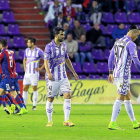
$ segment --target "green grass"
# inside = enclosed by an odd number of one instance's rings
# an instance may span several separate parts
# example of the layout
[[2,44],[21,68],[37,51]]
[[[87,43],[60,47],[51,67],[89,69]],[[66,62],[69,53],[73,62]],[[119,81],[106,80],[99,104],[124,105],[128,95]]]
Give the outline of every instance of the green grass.
[[[45,108],[45,105],[38,105],[37,107],[37,111],[33,111],[31,110],[32,106],[30,105],[26,107],[28,107],[28,114],[26,115],[21,116],[15,115],[8,115],[4,112],[2,106],[0,109],[0,140],[35,140],[49,140],[47,139],[54,140],[101,140],[140,140],[140,129],[134,130],[133,130],[131,121],[130,120],[127,114],[123,105],[122,104],[122,109],[119,116],[117,120],[117,124],[121,127],[125,129],[126,130],[118,130],[116,131],[112,130],[108,130],[107,128],[110,121],[112,109],[112,105],[72,105],[72,109],[70,119],[77,125],[74,127],[65,127],[62,125],[64,116],[63,117],[63,112],[62,105],[54,105],[54,111],[53,118],[54,126],[52,127],[46,127],[47,119]],[[140,106],[138,105],[133,105],[135,113],[135,117],[136,117],[139,122],[140,120]]]

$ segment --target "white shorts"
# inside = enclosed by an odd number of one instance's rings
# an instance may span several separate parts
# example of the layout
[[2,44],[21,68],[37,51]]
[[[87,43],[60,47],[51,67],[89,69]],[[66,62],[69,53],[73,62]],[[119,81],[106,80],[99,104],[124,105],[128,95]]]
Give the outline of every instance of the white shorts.
[[39,73],[33,74],[29,74],[25,73],[23,81],[23,85],[28,85],[37,86],[38,85],[39,77]]
[[121,77],[117,78],[114,78],[114,82],[113,85],[114,83],[117,87],[117,92],[123,95],[127,95],[127,91],[130,91],[130,84],[131,78],[129,77]]
[[65,79],[58,81],[54,81],[46,80],[47,92],[47,97],[51,97],[49,98],[57,96],[59,90],[59,95],[62,96],[63,96],[63,93],[71,93],[71,89],[69,81],[66,77]]

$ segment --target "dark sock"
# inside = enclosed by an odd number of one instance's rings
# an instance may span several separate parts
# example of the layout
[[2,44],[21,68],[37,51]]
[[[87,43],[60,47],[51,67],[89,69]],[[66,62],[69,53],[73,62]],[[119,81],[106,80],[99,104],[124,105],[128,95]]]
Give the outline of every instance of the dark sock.
[[18,94],[20,97],[24,107],[26,108],[26,104],[25,106],[23,98],[21,94],[22,93]]
[[10,108],[11,106],[11,102],[7,96],[5,95],[4,94],[5,98],[5,103],[6,101]]
[[5,99],[5,95],[2,95],[2,101],[3,107],[6,107]]

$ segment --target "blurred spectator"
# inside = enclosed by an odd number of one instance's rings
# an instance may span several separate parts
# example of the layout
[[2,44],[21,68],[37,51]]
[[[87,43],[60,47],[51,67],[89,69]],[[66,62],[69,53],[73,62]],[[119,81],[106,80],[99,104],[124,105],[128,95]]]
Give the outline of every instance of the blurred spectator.
[[59,12],[58,15],[59,16],[54,18],[56,19],[53,19],[53,28],[57,26],[58,27],[62,27],[64,23],[68,22],[66,21],[68,20],[64,17],[62,12]]
[[66,6],[64,7],[63,8],[63,13],[65,17],[66,17],[69,24],[71,24],[71,23],[75,16],[75,10],[72,6],[71,4],[71,0],[67,0],[66,2]]
[[63,26],[63,28],[65,32],[65,40],[68,34],[72,34],[72,30],[69,29],[69,24],[68,23],[64,23]]
[[89,30],[88,30],[86,35],[87,41],[89,41],[96,45],[101,44],[101,46],[105,46],[105,42],[102,32],[98,23],[95,23],[94,26],[94,28],[92,28]]
[[79,43],[81,35],[85,35],[86,33],[85,29],[83,29],[85,28],[81,26],[79,21],[77,20],[75,20],[74,25],[75,26],[72,30],[74,39],[78,41]]
[[92,6],[90,10],[91,16],[92,17],[90,17],[94,24],[97,23],[99,23],[100,25],[101,21],[102,14],[102,10],[101,6],[98,5],[98,1],[96,0],[95,0],[92,2]]
[[58,17],[57,16],[54,20],[53,18],[52,25],[52,27],[50,29],[50,38],[53,39],[54,39],[53,30],[54,28],[58,26],[58,27],[62,27],[64,23],[68,22],[67,21],[65,17],[63,17],[63,13],[59,12]]
[[124,28],[124,24],[122,23],[120,23],[117,28],[114,29],[112,33],[113,40],[115,41],[121,38],[125,35],[127,34],[127,30],[125,29]]
[[72,34],[68,34],[67,37],[67,38],[64,42],[67,44],[68,48],[68,53],[69,57],[71,60],[72,61],[76,60],[74,61],[76,62],[80,62],[80,58],[78,52],[78,42],[74,40],[73,41]]
[[81,62],[82,67],[86,59],[87,56],[88,61],[92,63],[94,63],[93,58],[91,54],[91,43],[90,42],[86,42],[86,36],[84,35],[82,35],[80,39],[79,46],[79,47],[80,54]]
[[48,13],[46,15],[45,19],[44,19],[47,24],[49,20],[53,20],[57,15],[58,17],[58,13],[61,12],[62,12],[62,7],[63,9],[61,2],[60,4],[58,0],[54,0],[54,3],[50,4],[48,11]]

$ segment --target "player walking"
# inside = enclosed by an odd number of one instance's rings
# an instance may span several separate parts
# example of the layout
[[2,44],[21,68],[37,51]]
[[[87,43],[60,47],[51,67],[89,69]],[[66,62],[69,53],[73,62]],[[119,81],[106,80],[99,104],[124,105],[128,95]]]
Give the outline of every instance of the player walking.
[[[109,70],[109,77],[108,79],[110,83],[112,83],[116,84],[117,88],[118,96],[113,106],[111,121],[108,127],[109,129],[114,130],[121,129],[121,128],[117,126],[116,121],[121,109],[121,106],[124,100],[124,102],[125,108],[133,124],[133,128],[136,129],[140,127],[140,125],[135,118],[133,108],[131,102],[130,86],[131,74],[131,67],[132,59],[134,63],[139,72],[140,72],[140,62],[137,55],[137,50],[136,46],[134,42],[137,38],[139,34],[139,30],[138,26],[134,25],[131,25],[129,28],[127,35],[116,41],[111,51],[108,62]],[[113,61],[115,65],[114,71],[113,68]]]
[[40,58],[44,59],[44,53],[41,49],[36,46],[35,47],[36,41],[36,39],[34,38],[29,38],[27,42],[27,44],[28,48],[25,50],[23,64],[24,65],[24,69],[25,73],[23,81],[23,97],[25,105],[27,104],[28,93],[29,85],[32,85],[33,89],[33,108],[31,109],[36,110],[37,101],[38,97],[37,84],[38,86],[39,76],[39,71],[41,71],[44,67],[44,63],[41,68],[39,68],[39,64]]
[[52,116],[53,112],[53,102],[54,98],[57,94],[58,90],[60,96],[64,95],[64,102],[63,106],[64,114],[64,121],[63,125],[66,126],[74,126],[75,124],[70,121],[69,118],[71,107],[71,89],[69,81],[66,74],[65,66],[65,62],[70,70],[71,70],[76,80],[80,79],[79,78],[74,69],[68,56],[67,49],[67,44],[66,44],[63,42],[64,38],[64,32],[63,28],[57,27],[55,27],[53,31],[55,38],[53,41],[46,45],[44,55],[44,60],[46,72],[46,73],[47,94],[46,111],[48,118],[48,124],[45,126],[53,126]]

